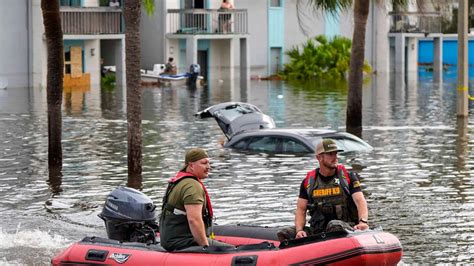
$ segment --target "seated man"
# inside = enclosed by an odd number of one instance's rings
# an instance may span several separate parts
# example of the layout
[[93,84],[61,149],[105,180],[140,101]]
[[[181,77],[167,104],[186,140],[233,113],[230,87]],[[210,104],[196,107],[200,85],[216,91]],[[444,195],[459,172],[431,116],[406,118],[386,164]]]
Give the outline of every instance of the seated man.
[[[301,238],[326,231],[338,231],[344,229],[352,229],[365,230],[369,228],[368,223],[368,212],[366,200],[361,190],[359,181],[355,173],[348,173],[344,166],[338,163],[338,158],[337,154],[340,150],[332,139],[325,139],[316,145],[316,159],[318,160],[320,168],[315,169],[307,173],[306,177],[301,183],[295,216],[295,226],[280,230],[277,234],[280,241],[287,239]],[[311,217],[309,223],[311,227],[306,227],[306,212],[308,211]]]
[[178,250],[193,246],[216,246],[233,247],[235,246],[214,240],[211,232],[211,238],[209,232],[212,225],[213,212],[210,198],[202,180],[208,177],[210,166],[210,161],[208,157],[207,152],[199,148],[193,148],[186,153],[184,166],[178,174],[170,180],[163,201],[162,211],[160,219],[160,232],[161,244],[166,250],[171,251]]
[[177,73],[176,65],[174,63],[174,58],[172,57],[170,57],[168,61],[168,63],[166,63],[165,68],[163,73],[165,74],[176,75]]

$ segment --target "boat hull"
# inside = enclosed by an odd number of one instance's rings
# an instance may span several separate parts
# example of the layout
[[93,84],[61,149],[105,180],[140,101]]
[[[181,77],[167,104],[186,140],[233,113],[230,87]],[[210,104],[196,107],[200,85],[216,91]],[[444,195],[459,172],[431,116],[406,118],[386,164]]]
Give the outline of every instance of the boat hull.
[[[158,75],[147,73],[142,73],[141,76],[141,81],[145,83],[158,83],[162,86],[169,87],[175,87],[187,85],[189,82],[189,74],[186,73],[174,75]],[[196,86],[200,86],[203,79],[202,75],[197,77],[196,82]]]
[[217,239],[238,246],[237,248],[210,247],[206,249],[195,247],[176,252],[167,252],[158,244],[122,243],[118,241],[100,238],[86,238],[79,242],[75,243],[52,260],[52,265],[63,265],[67,264],[82,265],[184,265],[317,265],[321,264],[340,265],[397,265],[402,255],[402,247],[397,238],[390,233],[378,231],[368,231],[351,233],[341,232],[329,233],[281,243],[276,240],[276,228],[271,228],[240,226],[227,226],[222,230],[216,227]]

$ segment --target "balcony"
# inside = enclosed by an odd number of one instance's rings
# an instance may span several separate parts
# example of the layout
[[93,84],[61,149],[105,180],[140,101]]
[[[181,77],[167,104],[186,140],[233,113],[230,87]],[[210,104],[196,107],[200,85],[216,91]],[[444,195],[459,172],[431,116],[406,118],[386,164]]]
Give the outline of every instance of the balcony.
[[442,29],[442,17],[440,13],[436,12],[390,12],[389,15],[391,17],[390,24],[390,33],[422,33],[426,34],[433,33],[441,33]]
[[169,9],[167,13],[167,34],[194,34],[192,35],[200,34],[218,35],[231,34],[248,34],[248,17],[246,9],[236,9],[221,11],[223,10],[201,9]]
[[77,35],[100,34],[123,34],[124,32],[122,25],[122,11],[120,8],[112,7],[72,7],[62,6],[60,9],[63,34]]

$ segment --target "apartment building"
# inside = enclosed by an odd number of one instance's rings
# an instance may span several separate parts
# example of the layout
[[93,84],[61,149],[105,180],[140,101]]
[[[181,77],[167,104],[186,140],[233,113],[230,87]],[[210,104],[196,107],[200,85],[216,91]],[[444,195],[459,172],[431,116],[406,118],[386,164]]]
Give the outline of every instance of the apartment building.
[[[117,82],[122,83],[124,79],[125,45],[125,39],[121,7],[118,0],[59,0],[61,5],[60,9],[64,43],[65,62],[64,73],[64,87],[87,87],[100,85],[101,65],[117,65]],[[1,38],[0,55],[0,79],[8,80],[8,87],[45,87],[47,70],[47,52],[40,0],[4,0],[0,9],[0,16],[3,20],[0,24],[0,29],[3,33]]]
[[[199,63],[206,74],[211,69],[233,68],[242,70],[248,67],[251,75],[262,76],[267,76],[277,73],[288,60],[285,51],[296,45],[301,45],[314,36],[322,34],[329,36],[340,35],[352,38],[353,24],[352,11],[340,12],[336,14],[314,13],[312,8],[303,4],[297,8],[296,0],[230,0],[234,6],[234,10],[220,11],[221,0],[165,0],[155,1],[156,11],[152,17],[143,12],[141,23],[142,53],[142,67],[150,69],[155,63],[165,63],[169,57],[173,57],[177,62],[182,72],[192,63]],[[384,6],[372,4],[367,28],[366,43],[366,57],[371,64],[381,71],[388,71],[388,55],[383,52],[388,50],[388,43],[389,19],[388,12]],[[231,15],[231,29],[225,32],[219,27],[220,22],[219,17],[225,14]],[[198,44],[189,44],[196,40]],[[187,52],[189,48],[196,50]],[[242,66],[242,62],[247,65]]]

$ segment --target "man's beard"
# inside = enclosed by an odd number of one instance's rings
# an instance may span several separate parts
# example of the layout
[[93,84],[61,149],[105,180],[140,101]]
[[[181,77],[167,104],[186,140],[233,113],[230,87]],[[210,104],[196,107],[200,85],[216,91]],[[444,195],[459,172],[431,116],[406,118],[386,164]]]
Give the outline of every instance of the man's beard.
[[337,162],[333,163],[324,162],[324,165],[326,168],[334,170],[337,169]]

